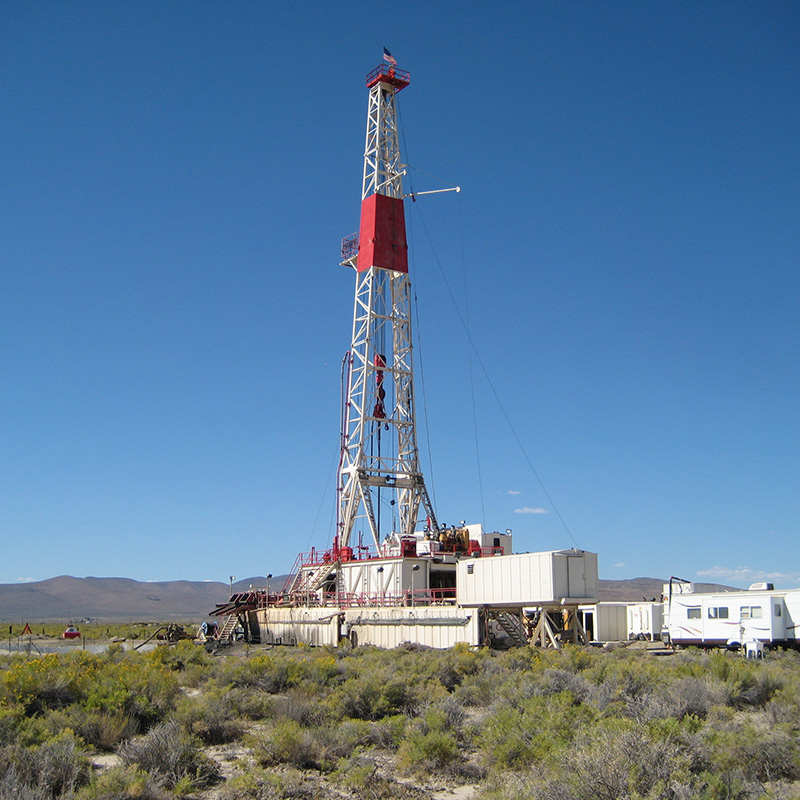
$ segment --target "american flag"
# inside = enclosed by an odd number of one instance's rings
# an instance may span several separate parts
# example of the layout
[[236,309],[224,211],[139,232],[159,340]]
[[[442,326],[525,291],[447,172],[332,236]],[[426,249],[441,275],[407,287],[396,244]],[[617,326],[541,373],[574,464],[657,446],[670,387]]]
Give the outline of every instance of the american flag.
[[383,53],[383,59],[389,63],[393,66],[397,66],[397,61],[388,50],[384,46]]

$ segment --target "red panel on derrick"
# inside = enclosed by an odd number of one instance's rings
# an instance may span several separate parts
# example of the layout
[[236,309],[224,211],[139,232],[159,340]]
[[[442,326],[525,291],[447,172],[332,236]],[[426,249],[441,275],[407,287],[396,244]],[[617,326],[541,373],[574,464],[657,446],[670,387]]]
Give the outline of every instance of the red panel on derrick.
[[374,193],[363,200],[361,214],[357,271],[362,272],[373,266],[404,273],[408,273],[408,262],[403,199]]

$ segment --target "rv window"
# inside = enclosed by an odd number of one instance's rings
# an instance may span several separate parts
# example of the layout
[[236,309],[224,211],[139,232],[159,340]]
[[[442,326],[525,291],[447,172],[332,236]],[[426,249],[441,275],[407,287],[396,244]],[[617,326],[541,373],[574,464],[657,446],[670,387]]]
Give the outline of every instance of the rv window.
[[762,608],[758,606],[750,607],[740,607],[740,617],[742,620],[751,619],[758,619],[762,618]]
[[687,619],[701,619],[701,607],[692,607],[687,609]]
[[775,606],[774,607],[774,613],[775,617],[779,617],[782,615],[782,611],[781,606],[777,605]]
[[708,609],[708,617],[711,619],[727,619],[729,615],[728,614],[728,607],[712,607]]

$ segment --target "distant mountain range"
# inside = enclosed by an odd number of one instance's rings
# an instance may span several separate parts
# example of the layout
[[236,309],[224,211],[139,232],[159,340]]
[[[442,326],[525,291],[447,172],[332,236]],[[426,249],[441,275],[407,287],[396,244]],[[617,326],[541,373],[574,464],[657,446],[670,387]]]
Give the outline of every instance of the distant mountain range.
[[[16,584],[0,584],[0,621],[18,622],[23,621],[75,621],[85,619],[104,621],[202,621],[214,609],[216,604],[225,602],[230,594],[230,585],[222,582],[190,581],[143,582],[123,578],[107,578],[61,576],[42,581]],[[249,587],[262,588],[267,586],[267,577],[254,577],[233,583],[233,591],[246,591]],[[281,588],[287,575],[273,577],[270,581],[270,588]]]
[[[141,582],[130,579],[61,576],[43,581],[15,584],[0,584],[0,621],[11,622],[33,621],[48,622],[73,622],[85,619],[101,621],[202,621],[214,609],[216,604],[225,602],[231,592],[227,583],[189,581]],[[629,580],[600,580],[600,599],[606,601],[637,601],[659,599],[665,580],[657,578],[637,578]],[[249,588],[264,588],[267,584],[266,577],[258,576],[233,583],[233,591],[245,591]],[[287,576],[281,575],[270,578],[270,588],[280,590]],[[715,584],[714,588],[723,591],[733,588]]]

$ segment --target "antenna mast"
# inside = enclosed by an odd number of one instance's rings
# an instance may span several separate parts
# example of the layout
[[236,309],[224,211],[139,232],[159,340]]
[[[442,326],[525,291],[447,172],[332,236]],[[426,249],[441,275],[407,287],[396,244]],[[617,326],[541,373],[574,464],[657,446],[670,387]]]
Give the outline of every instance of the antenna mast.
[[390,63],[381,65],[367,75],[369,95],[359,237],[350,237],[342,242],[343,264],[355,268],[356,282],[352,342],[347,361],[338,492],[338,516],[335,549],[347,547],[355,527],[369,531],[377,547],[386,535],[412,535],[422,514],[426,515],[426,528],[436,530],[438,526],[419,464],[416,436],[413,385],[411,324],[411,286],[409,277],[400,155],[395,95],[409,84],[409,74]]

